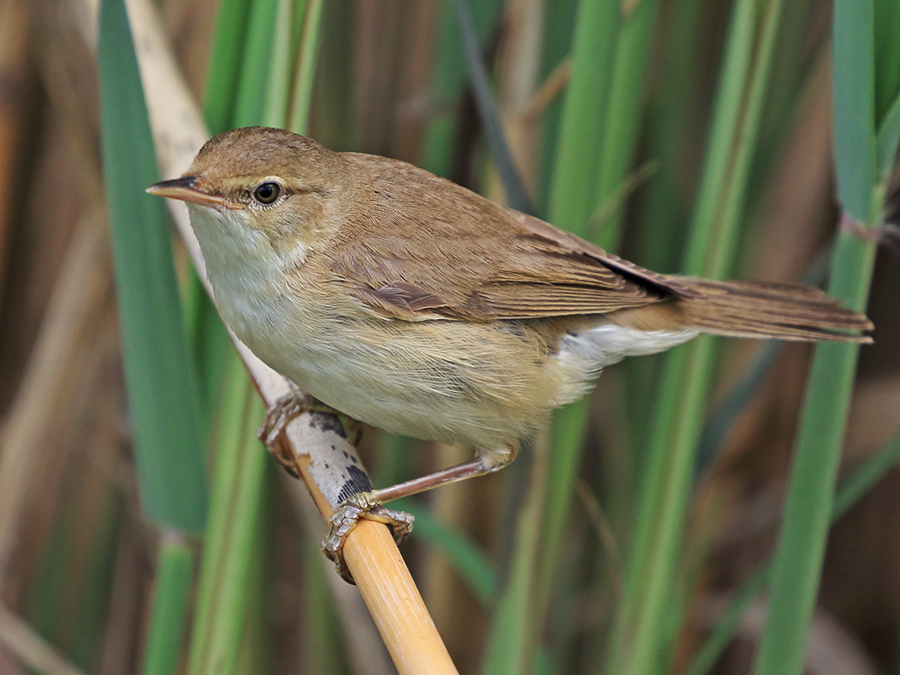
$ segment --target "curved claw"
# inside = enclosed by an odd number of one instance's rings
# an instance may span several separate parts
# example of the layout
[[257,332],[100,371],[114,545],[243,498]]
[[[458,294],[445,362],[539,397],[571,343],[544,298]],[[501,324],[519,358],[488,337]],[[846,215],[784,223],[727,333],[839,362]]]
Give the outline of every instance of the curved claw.
[[414,517],[408,513],[387,508],[380,504],[371,502],[371,493],[358,493],[353,495],[337,509],[330,519],[331,525],[328,535],[321,545],[325,554],[335,564],[338,574],[349,583],[355,583],[346,565],[343,554],[343,546],[347,537],[363,518],[386,524],[390,527],[398,547],[404,543],[413,529]]
[[292,420],[299,415],[306,412],[319,412],[339,418],[345,430],[352,436],[351,445],[357,445],[362,433],[362,427],[357,421],[345,415],[339,411],[323,403],[313,396],[300,391],[295,386],[291,385],[291,391],[277,399],[267,410],[263,421],[257,431],[257,438],[270,448],[274,446],[287,425]]
[[[312,396],[302,392],[292,385],[290,392],[280,397],[268,407],[262,423],[257,431],[257,438],[268,448],[270,452],[284,469],[295,478],[299,477],[292,455],[283,454],[283,450],[278,444],[278,440],[289,423],[300,414],[308,412],[318,412],[333,416],[343,416],[338,412]],[[344,427],[348,424],[343,421]]]
[[267,409],[264,419],[257,432],[257,438],[268,447],[274,446],[282,432],[290,421],[301,413],[313,410],[318,410],[323,405],[311,396],[302,393],[293,387],[290,392],[280,397]]

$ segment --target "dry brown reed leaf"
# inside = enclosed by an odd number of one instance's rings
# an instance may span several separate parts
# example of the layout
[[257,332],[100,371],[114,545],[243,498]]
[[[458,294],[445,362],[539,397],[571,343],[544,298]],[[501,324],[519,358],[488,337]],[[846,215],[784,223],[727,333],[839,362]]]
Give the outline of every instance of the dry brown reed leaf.
[[[7,247],[13,223],[13,216],[16,212],[13,188],[22,182],[18,171],[22,145],[23,131],[27,123],[26,112],[30,106],[28,60],[29,41],[27,5],[13,0],[3,0],[0,4],[0,265],[7,260]],[[0,266],[0,297],[3,293],[3,281],[6,276]]]
[[42,464],[62,460],[53,444],[49,443],[46,434],[49,425],[70,402],[80,397],[78,378],[70,376],[73,371],[79,372],[84,356],[84,347],[99,313],[108,305],[111,280],[106,262],[106,249],[98,218],[84,218],[75,234],[18,395],[8,417],[2,433],[4,451],[0,456],[0,587],[5,582],[15,550],[17,536],[28,491],[33,489]]
[[[541,65],[541,42],[543,27],[543,3],[536,0],[515,0],[507,3],[503,22],[504,28],[496,59],[498,78],[498,91],[497,100],[504,122],[504,133],[517,168],[530,195],[534,197],[537,187],[540,140],[540,130],[528,117],[528,112],[538,86],[538,81]],[[497,197],[501,192],[497,184],[490,189]]]
[[41,673],[51,673],[55,675],[80,675],[81,671],[70,664],[48,643],[32,630],[30,626],[0,603],[0,640],[7,649],[18,657],[20,662]]
[[[478,659],[488,629],[488,625],[475,599],[450,562],[438,551],[426,550],[421,561],[422,592],[445,642],[461,672],[475,672],[478,668]],[[484,507],[483,502],[487,492],[497,490],[503,476],[495,475],[476,481],[468,481],[446,486],[430,495],[430,515],[443,525],[460,531],[478,534],[478,521],[484,526],[492,524],[495,511]],[[435,468],[454,465],[470,459],[471,452],[459,447],[434,444],[428,451],[431,466]]]
[[99,675],[118,675],[122,673],[138,672],[140,668],[139,658],[147,614],[145,605],[150,597],[149,589],[152,581],[149,577],[148,550],[143,522],[136,511],[128,509],[124,515],[125,523],[119,529],[110,585],[108,614],[102,642],[102,652],[98,669]]
[[[808,637],[804,670],[807,675],[874,675],[880,672],[855,635],[844,626],[833,616],[822,610],[818,610],[813,617]],[[767,612],[765,602],[756,602],[741,621],[737,637],[751,645],[757,645],[761,636]],[[712,629],[727,606],[727,599],[713,598],[708,597],[699,602],[697,617],[704,629]],[[743,653],[724,656],[725,672],[745,672],[746,665],[753,660]],[[730,661],[738,668],[727,668]]]

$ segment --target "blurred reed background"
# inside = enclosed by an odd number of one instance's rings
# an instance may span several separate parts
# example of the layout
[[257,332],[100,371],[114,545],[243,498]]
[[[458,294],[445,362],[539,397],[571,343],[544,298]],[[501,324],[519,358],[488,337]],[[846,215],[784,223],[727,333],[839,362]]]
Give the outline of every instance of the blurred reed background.
[[[900,473],[900,336],[898,240],[884,224],[897,216],[892,171],[900,129],[900,3],[895,0],[488,0],[466,6],[450,0],[164,0],[157,10],[211,131],[262,123],[302,130],[333,149],[370,152],[405,159],[576,232],[655,271],[821,284],[862,310],[868,305],[876,343],[861,350],[854,383],[855,349],[701,339],[664,357],[644,357],[609,368],[591,400],[561,412],[549,433],[505,472],[401,503],[417,517],[417,530],[403,552],[457,666],[464,673],[800,673],[805,646],[806,673],[900,673]],[[112,193],[114,222],[144,209],[137,183],[156,172],[139,126],[116,106],[141,90],[124,54],[128,44],[120,0],[102,0],[106,32],[99,45],[102,115],[92,3],[0,0],[0,651],[0,672],[389,673],[393,670],[355,590],[336,579],[316,549],[325,529],[296,483],[282,474],[252,435],[263,413],[177,241],[168,317],[152,321],[173,343],[139,378],[119,346],[148,308],[121,291],[117,308],[109,232],[118,247],[131,222],[108,223],[104,194]],[[361,449],[377,486],[458,462],[464,451],[393,438],[368,428]],[[139,388],[165,370],[182,372],[188,392],[155,395]],[[148,427],[169,455],[134,455],[133,446]],[[139,224],[167,248],[162,207]],[[834,509],[818,594],[822,546]],[[489,87],[472,86],[480,62]],[[135,407],[148,400],[165,422]],[[830,494],[838,470],[838,502]]]

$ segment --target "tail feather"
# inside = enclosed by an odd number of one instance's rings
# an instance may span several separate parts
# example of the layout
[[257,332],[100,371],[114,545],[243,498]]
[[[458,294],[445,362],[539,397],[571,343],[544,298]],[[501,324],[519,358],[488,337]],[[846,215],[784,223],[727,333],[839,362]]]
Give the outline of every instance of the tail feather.
[[750,281],[720,281],[690,278],[679,278],[683,283],[703,295],[698,298],[685,298],[680,301],[685,320],[704,333],[743,337],[765,337],[799,341],[812,341],[825,340],[870,343],[872,337],[844,331],[863,331],[872,329],[873,325],[865,315],[840,306],[839,302],[818,289],[796,285]]

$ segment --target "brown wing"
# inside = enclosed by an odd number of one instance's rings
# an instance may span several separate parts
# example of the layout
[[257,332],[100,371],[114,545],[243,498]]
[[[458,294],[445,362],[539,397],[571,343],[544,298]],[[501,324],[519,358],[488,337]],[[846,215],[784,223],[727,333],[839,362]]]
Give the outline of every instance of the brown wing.
[[450,182],[409,165],[381,166],[382,159],[361,155],[348,155],[368,177],[359,181],[358,209],[345,224],[342,237],[330,247],[331,267],[337,282],[348,286],[349,293],[369,309],[386,316],[408,320],[444,318],[484,321],[603,313],[651,304],[675,295],[692,297],[700,294],[670,278],[640,268],[535,218],[501,207]]

